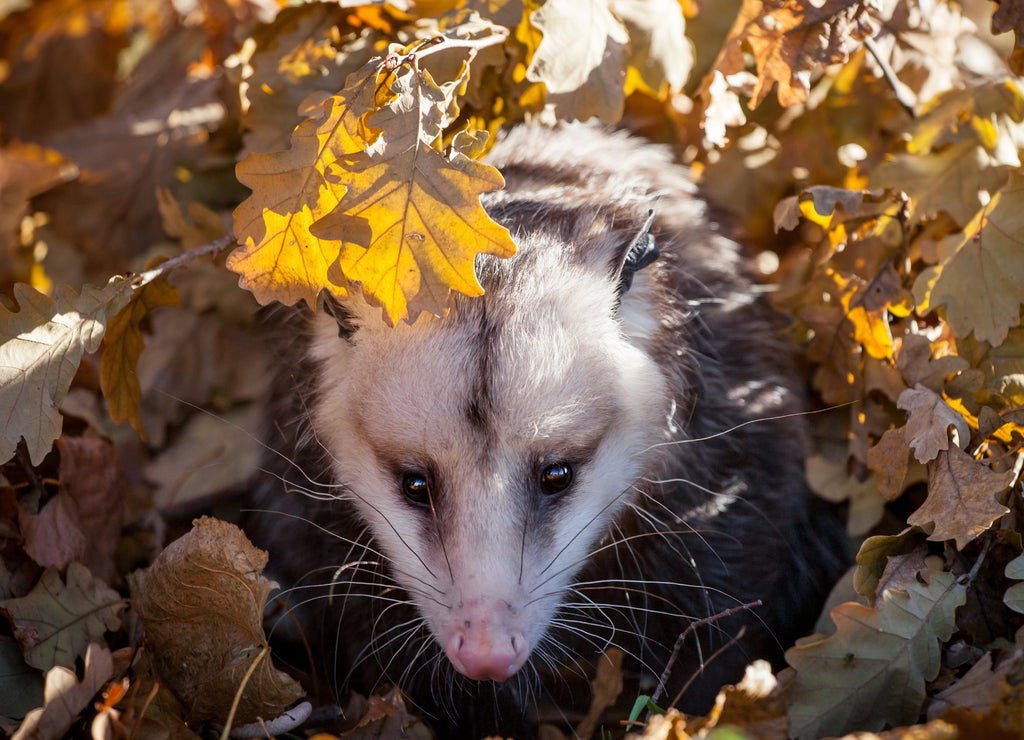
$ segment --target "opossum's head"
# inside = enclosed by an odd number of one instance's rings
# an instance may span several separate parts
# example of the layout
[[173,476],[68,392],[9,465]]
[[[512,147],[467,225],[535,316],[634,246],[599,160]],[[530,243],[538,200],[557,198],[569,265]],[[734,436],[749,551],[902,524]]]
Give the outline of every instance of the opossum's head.
[[[632,485],[648,463],[645,453],[664,424],[667,408],[665,380],[655,363],[628,334],[621,320],[627,301],[644,301],[649,288],[639,272],[628,295],[629,279],[655,252],[643,232],[633,245],[598,244],[583,250],[551,243],[556,237],[539,234],[518,237],[520,252],[512,261],[482,264],[485,297],[460,301],[444,320],[423,314],[412,326],[385,327],[376,312],[358,302],[344,309],[342,336],[334,318],[321,312],[316,316],[312,352],[321,369],[310,420],[334,467],[334,473],[390,561],[392,575],[408,593],[454,668],[471,679],[503,681],[518,672],[545,634],[575,576],[633,494]],[[611,242],[622,236],[593,237]]]

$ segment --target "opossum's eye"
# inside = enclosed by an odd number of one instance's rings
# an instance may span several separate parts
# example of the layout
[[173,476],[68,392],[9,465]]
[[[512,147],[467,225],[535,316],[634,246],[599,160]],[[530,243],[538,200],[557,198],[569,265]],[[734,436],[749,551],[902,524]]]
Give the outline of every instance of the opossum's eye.
[[539,483],[542,490],[545,494],[552,495],[560,493],[566,490],[572,482],[573,478],[573,468],[567,463],[559,462],[546,466],[541,470],[539,478]]
[[402,486],[403,492],[408,501],[417,506],[422,507],[430,507],[430,486],[428,478],[425,474],[418,472],[410,472],[405,474],[402,481]]

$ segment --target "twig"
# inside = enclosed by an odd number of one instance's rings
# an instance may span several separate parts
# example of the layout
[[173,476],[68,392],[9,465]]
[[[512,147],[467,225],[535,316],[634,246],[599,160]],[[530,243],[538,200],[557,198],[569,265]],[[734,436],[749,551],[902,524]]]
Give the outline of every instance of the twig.
[[916,119],[916,113],[912,102],[907,99],[904,87],[897,77],[890,64],[883,58],[879,49],[873,38],[867,36],[864,40],[865,46],[880,67],[886,81],[891,88],[896,99],[912,119]]
[[[707,665],[725,651],[731,648],[741,640],[745,634],[747,625],[743,625],[732,639],[727,643],[719,648],[709,657],[705,663]],[[682,696],[701,672],[698,671],[693,674],[676,694],[670,706],[676,706],[679,702]]]
[[[678,637],[675,643],[669,660],[659,679],[658,685],[651,697],[651,702],[656,704],[664,692],[676,660],[681,650],[686,636],[697,627],[705,624],[709,624],[722,618],[730,616],[740,611],[762,606],[762,600],[752,602],[735,607],[711,616],[690,623]],[[729,647],[744,633],[745,627],[736,638],[724,647]],[[684,688],[689,687],[689,681]]]
[[269,653],[269,645],[265,644],[250,665],[243,677],[240,685],[236,691],[234,697],[232,704],[221,735],[219,740],[229,740],[232,726],[234,722],[234,718],[244,691],[257,666]]
[[151,282],[157,278],[183,265],[203,257],[214,256],[237,243],[234,234],[230,234],[187,251],[163,262],[151,269],[138,274],[133,278],[133,287],[139,288]]

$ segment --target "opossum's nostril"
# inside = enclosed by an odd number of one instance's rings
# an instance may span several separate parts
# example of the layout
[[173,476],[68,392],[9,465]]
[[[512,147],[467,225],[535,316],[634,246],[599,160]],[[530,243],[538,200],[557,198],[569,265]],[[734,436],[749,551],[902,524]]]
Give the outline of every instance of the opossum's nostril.
[[519,631],[510,632],[504,629],[488,629],[488,623],[483,619],[471,626],[467,624],[466,629],[460,629],[450,638],[446,647],[446,654],[454,668],[467,677],[476,680],[491,680],[499,682],[507,680],[521,668],[529,656],[529,647],[524,635]]

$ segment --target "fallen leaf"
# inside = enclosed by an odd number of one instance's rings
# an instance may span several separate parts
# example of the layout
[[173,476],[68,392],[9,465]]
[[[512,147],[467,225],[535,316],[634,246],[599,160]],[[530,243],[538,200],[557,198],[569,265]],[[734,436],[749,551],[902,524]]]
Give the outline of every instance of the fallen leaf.
[[595,678],[591,683],[592,692],[591,705],[586,716],[581,720],[575,729],[575,735],[582,738],[591,737],[596,729],[602,715],[609,707],[613,705],[623,690],[622,661],[624,655],[622,651],[616,648],[610,648],[597,661],[597,666]]
[[104,632],[118,629],[121,625],[120,614],[126,604],[117,593],[92,576],[84,565],[72,562],[67,568],[66,585],[56,568],[47,568],[37,584],[27,596],[0,602],[0,608],[12,619],[16,639],[21,647],[27,663],[46,672],[56,665],[74,670],[76,659],[86,654],[87,649],[93,642],[102,644]]
[[531,15],[531,24],[542,32],[543,38],[526,72],[527,80],[544,83],[547,93],[546,101],[552,105],[559,120],[586,120],[595,116],[608,123],[615,123],[621,118],[625,101],[624,87],[629,39],[625,26],[609,9],[608,0],[548,0]]
[[96,644],[90,644],[85,652],[84,674],[80,683],[74,671],[62,666],[56,666],[47,672],[44,691],[45,705],[30,712],[14,735],[12,740],[35,740],[39,738],[57,738],[65,736],[77,719],[79,714],[113,675],[113,664],[110,651],[106,647]]
[[129,574],[132,607],[142,618],[146,644],[151,651],[156,671],[182,701],[190,721],[212,720],[223,724],[245,676],[255,660],[259,662],[244,688],[234,720],[239,725],[276,717],[304,693],[299,684],[272,666],[261,621],[268,594],[276,586],[261,575],[268,555],[252,546],[236,526],[207,517],[196,520],[190,532],[169,545],[150,568]]
[[80,295],[63,285],[54,300],[23,284],[15,285],[14,296],[21,310],[12,313],[0,305],[0,418],[4,419],[0,443],[0,459],[7,461],[13,454],[19,439],[24,438],[33,464],[39,464],[61,432],[62,422],[58,409],[69,388],[83,354],[97,350],[110,317],[128,302],[131,290],[130,282],[114,276],[103,289],[86,286]]
[[877,481],[880,493],[886,501],[893,501],[902,494],[909,465],[910,450],[906,437],[906,427],[899,427],[886,431],[876,445],[869,450],[866,459],[867,467],[877,473]]
[[879,585],[892,558],[922,550],[924,546],[924,534],[919,527],[908,527],[896,535],[879,535],[866,538],[861,545],[857,554],[853,578],[853,587],[857,593],[864,597],[869,604],[875,605],[881,592]]
[[345,279],[361,282],[364,294],[383,306],[389,323],[415,318],[422,310],[443,316],[451,288],[470,296],[482,294],[473,267],[478,252],[510,257],[516,250],[507,230],[490,219],[480,203],[480,195],[502,188],[505,182],[497,170],[458,151],[460,141],[474,147],[477,140],[458,136],[447,158],[433,147],[444,124],[446,97],[426,73],[408,69],[397,75],[391,89],[397,98],[368,119],[368,125],[381,130],[381,134],[368,150],[331,165],[328,178],[346,185],[347,191],[335,210],[312,227],[315,236],[344,242],[336,266]]
[[144,349],[143,324],[153,309],[159,306],[178,306],[181,302],[181,295],[168,281],[168,275],[162,275],[132,293],[129,303],[110,319],[108,323],[100,365],[100,383],[111,419],[116,425],[127,421],[145,439],[145,430],[139,408],[142,392],[137,372],[138,361]]
[[884,512],[884,502],[879,492],[879,487],[873,475],[861,481],[847,472],[845,462],[831,461],[821,455],[813,455],[807,459],[805,466],[808,484],[815,493],[834,503],[849,502],[849,510],[847,516],[847,531],[854,536],[865,534],[880,520]]
[[941,392],[946,378],[970,367],[970,362],[960,356],[951,354],[933,358],[931,342],[925,336],[918,334],[909,334],[903,338],[895,358],[897,367],[901,373],[907,385],[912,387],[919,384],[937,393]]
[[15,238],[22,219],[28,212],[29,199],[77,176],[78,170],[73,164],[56,152],[34,144],[14,141],[0,148],[0,244],[6,255],[15,244]]
[[949,448],[949,427],[953,425],[958,435],[958,444],[965,447],[970,441],[970,427],[963,417],[950,407],[939,394],[919,385],[912,389],[908,389],[901,394],[896,405],[909,413],[905,434],[909,444],[919,462],[926,463],[936,457],[940,452]]
[[937,719],[944,712],[955,707],[964,708],[984,715],[989,713],[1002,699],[1004,684],[1011,670],[1017,670],[1021,664],[1020,652],[1001,661],[998,668],[993,668],[993,653],[987,653],[971,667],[969,671],[952,684],[936,694],[929,703],[926,715],[929,720]]
[[1014,479],[1013,470],[998,474],[983,463],[975,460],[954,445],[946,452],[940,452],[929,468],[928,497],[922,505],[906,519],[909,524],[923,526],[932,522],[936,526],[927,539],[935,541],[955,539],[958,550],[962,550],[969,541],[986,531],[995,520],[1009,512],[1008,508],[997,502],[994,497],[1006,489]]
[[1024,177],[1016,173],[1006,186],[995,193],[989,203],[978,211],[960,234],[948,237],[939,244],[940,263],[921,272],[914,286],[918,314],[923,316],[941,305],[945,305],[945,316],[957,337],[962,337],[973,332],[976,338],[998,346],[1005,340],[1010,329],[1020,324],[1020,308],[1024,300],[1024,225]]
[[[766,3],[761,0],[744,0],[736,19],[709,74],[719,71],[726,77],[746,69],[745,51],[749,49],[757,69],[757,81],[751,93],[750,109],[757,108],[776,83],[780,106],[787,107],[805,102],[809,88],[811,73],[816,67],[845,61],[866,37],[871,35],[877,24],[869,15],[871,4],[853,0],[828,0],[781,3]],[[706,77],[702,90],[708,86],[710,77]]]
[[349,77],[343,90],[337,95],[312,97],[303,106],[312,113],[292,134],[291,147],[285,152],[248,155],[236,168],[237,179],[254,192],[234,211],[234,233],[242,245],[228,256],[227,266],[240,275],[239,284],[251,291],[262,305],[275,300],[291,306],[301,299],[314,308],[320,291],[326,289],[338,298],[347,297],[347,288],[328,279],[328,267],[337,259],[341,244],[332,238],[318,238],[310,233],[311,224],[334,210],[349,186],[329,174],[329,167],[338,158],[351,156],[363,150],[368,144],[361,122],[364,114],[373,109],[379,60],[373,60]]
[[966,588],[950,573],[932,573],[930,584],[911,583],[906,593],[890,590],[883,593],[883,605],[877,610],[854,603],[843,604],[832,610],[831,617],[837,628],[835,635],[819,640],[805,643],[786,651],[786,661],[798,671],[789,691],[790,733],[802,740],[858,730],[877,730],[888,724],[896,726],[910,724],[917,719],[925,698],[925,683],[935,678],[940,667],[940,645],[953,633],[955,610],[966,601]]

